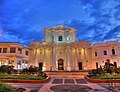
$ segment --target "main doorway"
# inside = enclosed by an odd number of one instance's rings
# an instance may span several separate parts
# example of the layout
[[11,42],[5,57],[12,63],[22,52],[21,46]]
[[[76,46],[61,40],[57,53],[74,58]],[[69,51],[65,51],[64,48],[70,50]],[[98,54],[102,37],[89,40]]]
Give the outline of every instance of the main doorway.
[[80,70],[82,70],[82,62],[78,62],[79,71]]
[[64,66],[63,62],[64,60],[63,59],[59,59],[58,62],[58,70],[64,70]]

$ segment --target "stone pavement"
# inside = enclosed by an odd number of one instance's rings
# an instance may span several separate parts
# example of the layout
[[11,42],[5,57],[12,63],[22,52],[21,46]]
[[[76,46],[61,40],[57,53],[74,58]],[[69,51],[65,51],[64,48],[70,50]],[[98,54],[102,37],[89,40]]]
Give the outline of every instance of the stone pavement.
[[7,83],[9,84],[13,86],[13,87],[20,88],[28,88],[32,91],[30,92],[38,92],[40,88],[44,85],[46,85],[44,83],[40,84],[27,83]]
[[73,78],[61,78],[55,79],[57,78],[52,78],[51,80],[39,89],[39,92],[111,92],[105,88],[98,85],[94,83],[90,83],[85,80],[81,78],[82,79],[78,78],[80,79],[75,78],[71,79]]

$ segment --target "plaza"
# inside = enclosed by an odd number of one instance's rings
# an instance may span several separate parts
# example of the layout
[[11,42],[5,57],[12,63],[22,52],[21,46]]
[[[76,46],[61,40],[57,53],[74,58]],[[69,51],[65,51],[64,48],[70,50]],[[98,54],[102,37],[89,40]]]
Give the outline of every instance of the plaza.
[[114,90],[110,88],[109,89],[109,84],[105,83],[100,84],[102,83],[97,84],[99,83],[95,84],[97,83],[91,83],[82,78],[53,78],[47,83],[37,84],[39,83],[34,84],[24,83],[25,84],[21,83],[23,84],[18,83],[20,84],[16,83],[11,83],[12,86],[17,87],[21,87],[25,88],[25,87],[30,89],[30,90],[34,92],[118,92],[120,91],[120,87],[119,84],[116,84],[116,86],[117,90],[114,89]]

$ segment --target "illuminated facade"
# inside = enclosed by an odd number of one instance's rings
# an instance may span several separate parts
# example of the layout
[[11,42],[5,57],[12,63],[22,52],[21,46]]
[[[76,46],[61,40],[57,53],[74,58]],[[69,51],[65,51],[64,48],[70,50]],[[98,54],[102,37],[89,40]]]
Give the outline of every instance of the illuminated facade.
[[109,62],[117,66],[118,67],[120,67],[120,43],[119,43],[115,41],[109,41],[105,43],[95,43],[91,48],[92,58],[91,56],[92,60],[91,60],[93,63],[94,67],[98,67],[96,66],[100,67],[100,65],[103,67],[107,59],[108,59],[111,61]]
[[31,49],[32,47],[30,59],[31,61],[31,65],[34,65],[40,67],[45,71],[57,71],[61,70],[70,71],[84,70],[91,69],[102,66],[104,65],[107,59],[108,59],[114,64],[116,61],[117,66],[120,66],[120,43],[112,41],[104,43],[97,43],[93,45],[88,41],[78,41],[76,37],[76,29],[63,26],[57,26],[55,27],[44,29],[44,41],[40,43],[41,42],[31,42],[30,45]]
[[3,65],[10,65],[14,66],[15,69],[20,69],[27,68],[28,67],[29,59],[29,47],[22,45],[17,42],[1,42],[0,45],[0,66]]
[[[57,26],[55,27],[44,29],[44,38],[42,42],[31,42],[29,46],[29,47],[22,45],[18,43],[0,43],[0,65],[7,64],[12,64],[14,65],[16,69],[22,69],[27,67],[30,66],[30,65],[39,67],[41,70],[46,71],[69,71],[86,70],[91,69],[102,66],[104,65],[107,59],[109,59],[111,63],[116,64],[119,68],[120,66],[120,43],[119,43],[115,41],[111,41],[104,43],[97,43],[93,45],[88,41],[78,41],[76,37],[76,29],[63,26]],[[7,51],[4,49],[7,48]],[[6,53],[3,52],[6,51]],[[12,51],[13,53],[10,52]]]

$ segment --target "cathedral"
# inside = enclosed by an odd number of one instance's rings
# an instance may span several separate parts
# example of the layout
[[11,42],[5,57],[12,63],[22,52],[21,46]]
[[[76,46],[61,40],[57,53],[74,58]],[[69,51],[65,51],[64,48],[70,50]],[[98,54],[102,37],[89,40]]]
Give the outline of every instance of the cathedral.
[[120,65],[120,43],[112,41],[111,41],[104,43],[97,43],[93,45],[88,41],[78,41],[76,35],[77,31],[75,28],[71,28],[64,26],[55,26],[55,27],[44,29],[44,41],[42,42],[31,42],[30,44],[31,50],[30,61],[31,59],[31,64],[42,68],[43,71],[61,71],[59,70],[70,71],[85,70],[92,69],[98,67],[103,66],[107,59],[110,59],[112,63],[117,63],[119,67]]
[[109,58],[110,62],[110,63],[114,64],[118,67],[120,67],[120,43],[115,41],[110,41],[103,43],[98,43],[92,44],[88,41],[78,41],[77,36],[76,38],[77,31],[75,28],[71,28],[64,26],[57,26],[53,27],[44,29],[44,38],[42,42],[30,42],[29,46],[27,46],[14,42],[1,42],[0,45],[0,66],[3,65],[15,65],[13,66],[17,69],[23,69],[28,67],[32,65],[33,66],[39,67],[42,71],[71,71],[86,70],[93,69],[101,67],[99,66],[103,67],[105,63]]

